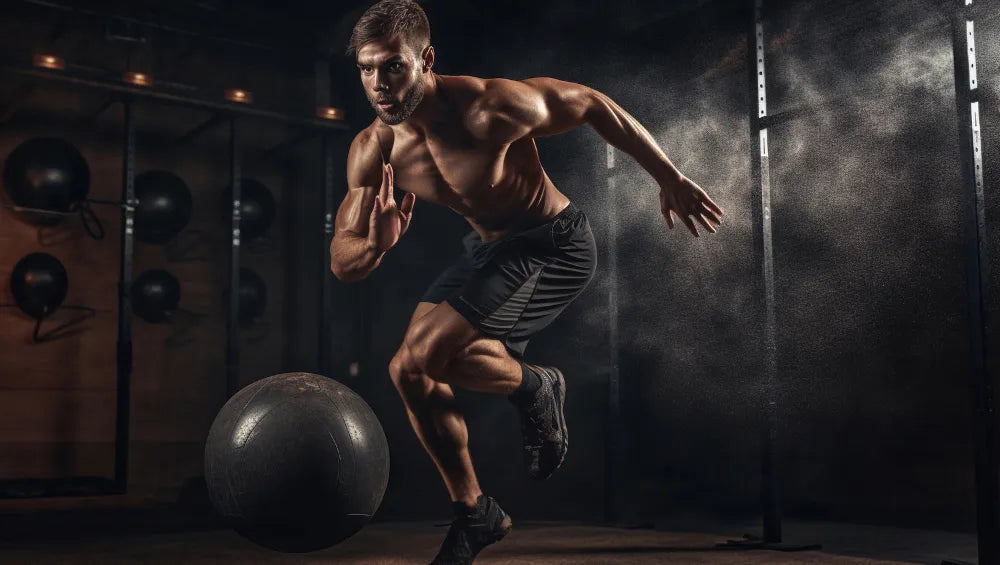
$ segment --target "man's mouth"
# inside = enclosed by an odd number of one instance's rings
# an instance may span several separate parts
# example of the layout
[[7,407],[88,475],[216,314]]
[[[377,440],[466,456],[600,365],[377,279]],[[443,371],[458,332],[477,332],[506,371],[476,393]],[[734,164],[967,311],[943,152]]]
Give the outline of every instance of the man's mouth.
[[393,107],[393,102],[380,101],[376,103],[380,108],[384,110]]

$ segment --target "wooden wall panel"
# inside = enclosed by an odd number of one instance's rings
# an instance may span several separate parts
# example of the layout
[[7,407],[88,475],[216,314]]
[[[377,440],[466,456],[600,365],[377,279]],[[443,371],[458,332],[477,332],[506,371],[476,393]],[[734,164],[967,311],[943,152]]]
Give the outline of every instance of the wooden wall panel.
[[[107,234],[100,242],[87,236],[74,216],[39,236],[39,230],[7,210],[0,210],[0,303],[13,303],[8,281],[15,262],[28,253],[42,251],[56,256],[68,270],[69,290],[65,305],[84,305],[100,311],[65,338],[45,343],[31,343],[34,321],[15,308],[0,308],[0,478],[45,477],[111,473],[114,433],[119,252],[119,210],[113,206],[94,206]],[[225,400],[225,331],[229,241],[228,224],[221,216],[220,198],[229,180],[228,153],[223,142],[225,126],[185,147],[162,151],[163,143],[137,132],[137,173],[152,169],[170,170],[185,180],[194,196],[194,215],[182,236],[197,239],[193,254],[202,260],[171,262],[161,246],[136,242],[134,275],[156,267],[168,270],[181,281],[181,310],[172,324],[151,324],[133,317],[132,437],[133,454],[131,483],[144,492],[173,492],[185,475],[199,470],[203,441],[218,409]],[[243,331],[242,384],[281,371],[283,268],[279,210],[275,223],[262,240],[245,245],[242,264],[256,271],[266,280],[268,302],[263,325]],[[23,140],[41,135],[62,137],[74,143],[86,157],[92,173],[90,197],[116,201],[120,196],[122,156],[116,137],[91,135],[70,123],[65,127],[47,126],[0,129],[0,161]],[[281,203],[284,177],[268,163],[249,161],[243,175],[263,182]],[[162,452],[153,445],[172,445],[191,460],[170,462],[179,472],[162,474]],[[59,310],[43,326],[43,330],[80,315],[72,310]],[[137,107],[137,121],[149,120],[164,108]],[[112,130],[119,110],[113,107],[103,119]]]

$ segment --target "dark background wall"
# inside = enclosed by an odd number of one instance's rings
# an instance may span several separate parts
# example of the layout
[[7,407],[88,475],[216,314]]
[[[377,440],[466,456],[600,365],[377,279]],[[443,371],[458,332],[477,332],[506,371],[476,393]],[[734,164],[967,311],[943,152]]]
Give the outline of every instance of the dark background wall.
[[[600,516],[600,490],[574,491],[576,478],[596,486],[602,480],[607,350],[608,289],[617,288],[622,375],[630,460],[624,515],[636,520],[689,514],[754,515],[758,505],[760,415],[766,398],[774,395],[780,406],[778,445],[786,509],[791,515],[926,526],[971,527],[974,507],[962,210],[950,22],[946,3],[773,3],[767,9],[770,113],[796,116],[771,129],[779,339],[779,374],[775,390],[768,390],[761,379],[760,322],[752,288],[760,270],[753,262],[746,52],[746,6],[731,2],[694,2],[669,8],[635,1],[588,9],[557,2],[462,9],[428,2],[440,72],[516,78],[547,76],[588,84],[609,94],[645,124],[679,167],[709,191],[729,213],[720,235],[698,238],[664,229],[652,178],[619,152],[613,211],[608,205],[604,142],[589,128],[538,142],[542,159],[555,184],[591,214],[606,266],[608,253],[618,253],[619,274],[613,282],[605,269],[567,314],[534,341],[528,355],[566,366],[573,382],[570,425],[594,426],[575,442],[566,472],[546,485],[559,504],[534,491],[524,500],[503,491],[511,471],[495,438],[513,430],[510,412],[472,403],[473,456],[487,461],[484,484],[544,516]],[[987,105],[997,97],[996,13],[980,10],[978,31],[982,94]],[[372,279],[402,290],[395,282],[416,271],[403,249]],[[996,171],[989,159],[996,111],[986,109],[983,120],[987,187]],[[406,320],[401,313],[397,327],[387,331],[383,361],[390,359]],[[620,235],[616,246],[605,237],[612,221]],[[434,484],[429,464],[423,463],[420,478]],[[419,449],[411,438],[409,451],[420,470]]]
[[[950,26],[937,1],[767,3],[769,113],[797,116],[771,128],[779,357],[778,387],[770,392],[761,381],[760,319],[752,287],[761,270],[753,261],[751,160],[746,61],[746,1],[617,2],[591,8],[567,1],[474,3],[427,0],[439,73],[514,78],[549,76],[590,85],[610,95],[644,124],[683,172],[703,186],[728,213],[720,234],[694,239],[682,229],[668,231],[658,209],[656,182],[619,151],[613,182],[605,167],[606,143],[588,127],[537,142],[546,170],[557,186],[588,213],[599,241],[601,270],[589,289],[527,349],[531,360],[562,366],[571,383],[567,417],[575,439],[564,469],[545,484],[530,483],[521,468],[516,415],[505,400],[460,392],[470,428],[473,457],[485,488],[519,516],[595,520],[603,517],[610,295],[616,295],[629,469],[623,481],[625,517],[637,521],[700,514],[752,517],[758,508],[760,407],[773,392],[780,405],[779,450],[786,509],[793,516],[957,528],[971,527],[973,508],[962,209]],[[143,111],[141,165],[181,170],[196,196],[195,229],[206,230],[215,261],[170,266],[185,283],[184,304],[211,314],[190,331],[196,342],[173,349],[164,344],[169,328],[137,326],[134,497],[168,501],[200,465],[200,444],[223,395],[224,315],[219,297],[225,281],[226,231],[211,213],[226,176],[225,134],[221,129],[177,151],[162,148],[208,116],[164,107]],[[282,48],[270,51],[172,35],[133,50],[133,57],[174,80],[216,88],[246,82],[264,104],[308,113],[317,102],[343,106],[354,132],[373,118],[352,66],[339,56],[364,3],[335,7],[251,2],[239,7],[212,2],[158,9],[159,19]],[[436,518],[448,514],[447,494],[410,428],[386,370],[422,291],[457,254],[467,226],[455,214],[418,202],[410,232],[363,284],[337,284],[334,341],[327,346],[338,376],[360,391],[383,421],[394,465],[380,519]],[[105,408],[113,379],[113,314],[101,314],[79,336],[46,346],[26,345],[29,321],[3,311],[1,380],[17,410],[0,410],[4,478],[106,466],[112,427]],[[244,382],[285,370],[315,370],[319,233],[319,146],[315,138],[270,161],[252,158],[295,132],[257,121],[248,130],[248,163],[278,196],[281,221],[245,260],[268,278],[268,337],[244,346]],[[102,100],[40,90],[24,98],[0,135],[0,156],[30,135],[56,132],[78,143],[95,171],[95,194],[111,198],[118,192],[117,127],[110,111],[100,126],[77,121]],[[53,247],[71,272],[71,298],[112,309],[116,242],[76,238]],[[981,7],[978,30],[988,217],[995,217],[998,74],[998,12]],[[35,6],[2,22],[18,40],[5,43],[5,56],[24,58],[51,34],[57,18]],[[91,23],[58,39],[90,64],[119,68],[127,57]],[[3,213],[0,270],[38,247],[35,233]],[[164,263],[158,249],[138,248],[138,269]],[[341,173],[349,134],[335,152]],[[613,252],[619,266],[615,278],[606,268]],[[7,100],[17,100],[15,84],[6,84]],[[347,373],[352,361],[362,366],[358,378]]]
[[[187,140],[184,136],[215,116],[208,110],[142,101],[136,103],[136,173],[163,169],[181,176],[194,196],[193,219],[172,243],[173,255],[161,246],[136,242],[134,275],[156,267],[166,269],[181,281],[181,310],[171,324],[151,324],[134,317],[130,489],[127,497],[3,502],[13,507],[172,503],[188,480],[202,474],[202,454],[209,425],[225,399],[225,334],[229,244],[228,207],[222,195],[230,180],[228,123],[224,121]],[[70,289],[65,304],[93,307],[99,312],[66,337],[43,345],[31,342],[32,320],[15,308],[0,308],[0,372],[2,383],[0,479],[111,476],[113,469],[120,218],[117,206],[93,206],[108,235],[98,242],[87,236],[76,216],[42,231],[5,208],[0,215],[0,303],[13,305],[8,279],[16,262],[27,253],[42,251],[56,256],[67,268]],[[262,276],[268,291],[267,309],[255,325],[242,331],[242,384],[285,370],[316,370],[317,289],[322,243],[320,222],[319,143],[315,137],[277,155],[270,150],[299,134],[299,129],[264,120],[243,120],[243,177],[264,183],[278,203],[274,223],[261,239],[245,242],[241,264]],[[256,105],[275,107],[276,101],[308,117],[316,104],[311,62],[304,70],[280,69],[261,52],[249,63],[224,51],[233,48],[213,39],[183,36],[151,27],[134,26],[126,31],[146,43],[108,39],[111,34],[124,33],[110,18],[111,8],[81,6],[71,10],[20,2],[1,18],[3,64],[26,66],[35,53],[54,53],[66,58],[70,73],[132,70],[150,73],[160,84],[195,85],[218,100],[226,87],[253,90]],[[3,108],[0,153],[5,158],[23,140],[44,135],[73,142],[87,160],[91,171],[90,197],[113,202],[121,197],[123,109],[106,93],[5,73],[0,89]],[[80,313],[61,309],[42,328],[50,328],[77,317]],[[312,328],[312,340],[296,340],[296,333]],[[295,315],[296,301],[309,299],[308,307]],[[155,16],[132,14],[152,22]]]

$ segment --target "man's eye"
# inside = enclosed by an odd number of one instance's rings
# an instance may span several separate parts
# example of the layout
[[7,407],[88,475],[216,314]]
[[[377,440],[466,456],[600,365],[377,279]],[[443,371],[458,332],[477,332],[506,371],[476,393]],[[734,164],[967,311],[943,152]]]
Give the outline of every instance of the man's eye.
[[398,71],[402,69],[402,65],[399,63],[394,63],[389,66],[390,70],[394,71]]

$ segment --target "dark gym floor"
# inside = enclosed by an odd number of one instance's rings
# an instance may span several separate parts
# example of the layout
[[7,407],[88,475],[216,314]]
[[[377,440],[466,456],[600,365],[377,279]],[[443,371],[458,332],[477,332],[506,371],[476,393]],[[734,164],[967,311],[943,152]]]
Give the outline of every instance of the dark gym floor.
[[[826,523],[785,523],[785,541],[821,542],[824,550],[788,553],[762,550],[738,551],[715,548],[715,544],[747,531],[755,530],[754,524],[735,524],[724,527],[698,528],[698,532],[627,529],[560,523],[519,523],[506,539],[484,551],[476,563],[535,565],[625,564],[636,565],[663,563],[778,564],[806,563],[823,564],[939,563],[945,558],[975,562],[975,539],[973,535]],[[447,529],[426,523],[375,523],[335,548],[311,554],[287,555],[260,549],[227,530],[175,531],[168,533],[133,532],[111,535],[93,531],[54,540],[41,533],[0,541],[0,563],[7,565],[94,565],[263,564],[411,565],[429,563]]]

